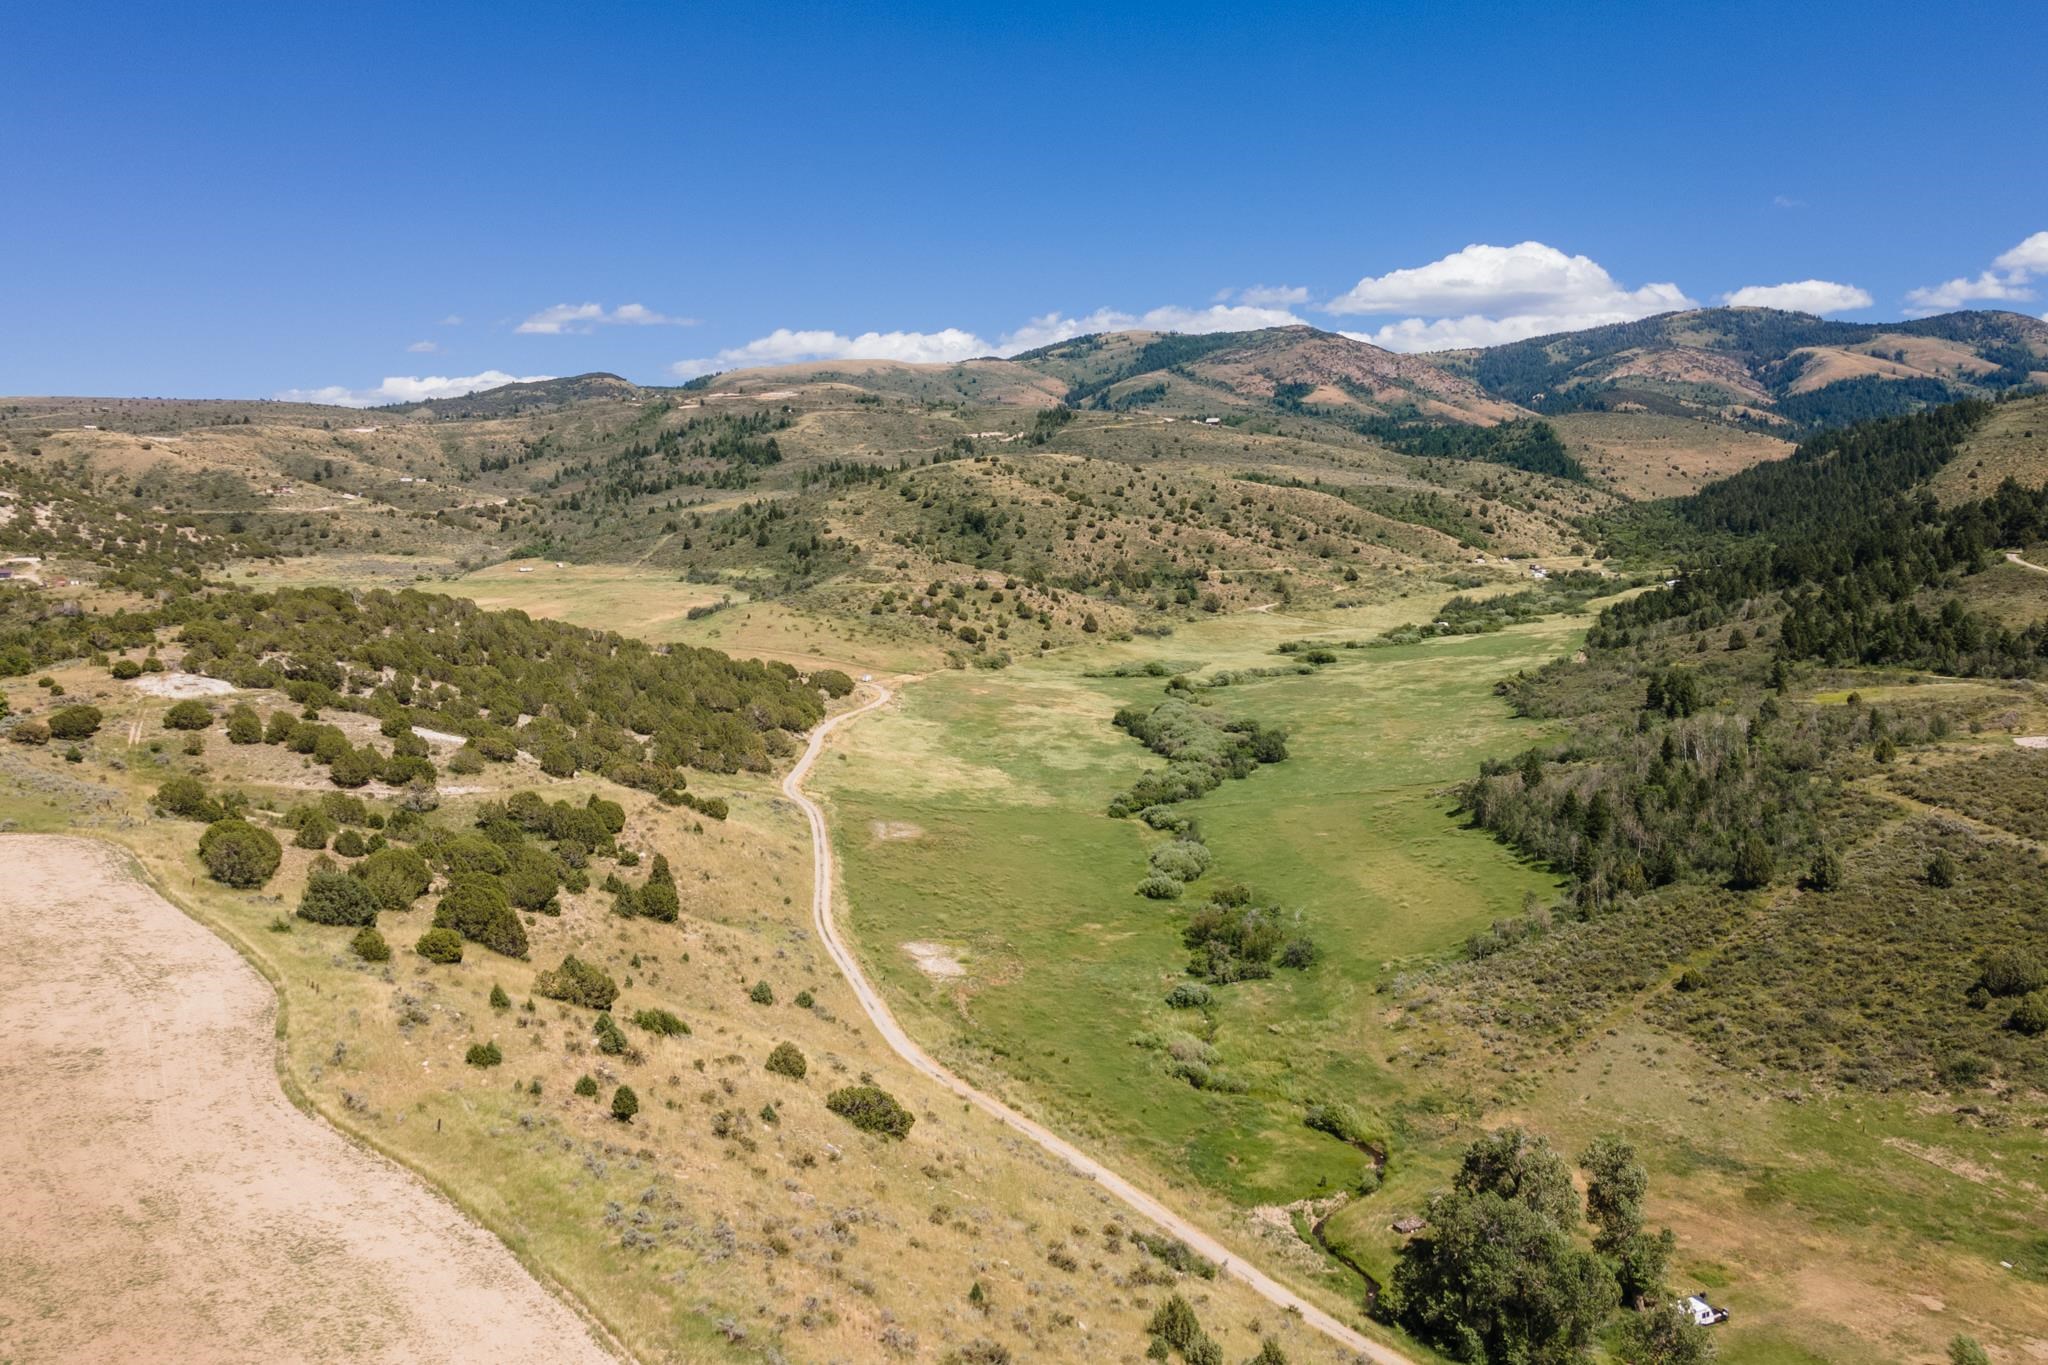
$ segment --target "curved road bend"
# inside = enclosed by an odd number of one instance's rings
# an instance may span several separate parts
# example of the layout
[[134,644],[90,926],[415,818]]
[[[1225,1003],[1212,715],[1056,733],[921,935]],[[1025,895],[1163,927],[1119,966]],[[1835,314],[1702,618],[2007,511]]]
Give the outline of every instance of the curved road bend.
[[895,1053],[919,1072],[1028,1138],[1209,1259],[1276,1306],[1298,1313],[1303,1321],[1375,1365],[1414,1365],[1410,1358],[1367,1337],[1232,1253],[1212,1236],[1100,1162],[996,1098],[978,1090],[935,1061],[904,1030],[868,979],[836,928],[833,910],[834,861],[823,811],[801,788],[831,731],[887,703],[893,695],[889,688],[874,684],[877,695],[856,708],[826,720],[813,730],[805,751],[781,784],[784,794],[802,809],[809,823],[814,850],[813,920],[824,946],[876,1028]]

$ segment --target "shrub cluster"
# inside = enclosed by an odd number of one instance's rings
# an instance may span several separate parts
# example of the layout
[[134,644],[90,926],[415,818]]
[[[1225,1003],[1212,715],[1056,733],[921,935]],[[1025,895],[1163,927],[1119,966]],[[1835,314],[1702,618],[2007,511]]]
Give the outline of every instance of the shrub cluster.
[[[260,592],[221,590],[173,605],[188,668],[250,687],[279,687],[297,703],[369,713],[403,740],[415,725],[463,734],[487,760],[504,761],[524,747],[555,777],[645,764],[669,772],[688,765],[715,771],[766,770],[772,757],[766,733],[805,731],[823,715],[819,692],[786,666],[734,660],[716,651],[677,645],[664,647],[507,611],[488,611],[444,594],[310,588]],[[656,778],[654,789],[678,784]]]
[[415,949],[418,955],[436,963],[447,964],[460,963],[463,953],[463,941],[461,935],[451,929],[437,927],[426,930],[416,942]]
[[199,840],[199,856],[213,879],[231,887],[250,889],[263,886],[276,871],[282,859],[282,846],[269,831],[238,818],[226,818],[210,824]]
[[502,884],[489,877],[457,874],[440,900],[433,919],[434,927],[454,930],[464,938],[507,956],[524,959],[529,948],[524,926],[510,902]]
[[835,1089],[826,1099],[827,1108],[865,1132],[897,1140],[905,1138],[915,1122],[914,1116],[884,1090],[870,1083]]
[[688,1035],[691,1031],[687,1023],[670,1011],[660,1008],[647,1008],[635,1012],[631,1018],[635,1026],[654,1034],[670,1037]]
[[296,911],[299,918],[318,924],[367,927],[374,925],[378,914],[375,898],[359,879],[340,872],[316,870],[310,874]]
[[1225,779],[1246,777],[1262,763],[1282,762],[1287,756],[1284,732],[1248,719],[1224,719],[1187,702],[1171,697],[1150,708],[1124,707],[1117,712],[1112,722],[1168,761],[1165,770],[1149,772],[1110,803],[1109,814],[1119,819],[1151,807],[1193,799],[1219,786]]
[[570,955],[565,957],[559,967],[538,973],[535,979],[535,992],[541,996],[602,1011],[609,1010],[618,993],[616,983],[600,968]]

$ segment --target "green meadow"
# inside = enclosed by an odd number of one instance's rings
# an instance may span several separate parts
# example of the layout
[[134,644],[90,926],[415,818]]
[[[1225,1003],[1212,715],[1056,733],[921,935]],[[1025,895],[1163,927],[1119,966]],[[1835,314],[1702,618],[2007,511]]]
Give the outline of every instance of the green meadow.
[[[1263,678],[1202,693],[1223,713],[1287,727],[1291,757],[1179,808],[1198,820],[1216,862],[1178,904],[1135,895],[1149,844],[1166,837],[1104,813],[1109,797],[1159,760],[1109,722],[1120,705],[1160,698],[1164,678],[1087,676],[1119,664],[1152,660],[1201,672],[1282,664],[1281,640],[1361,638],[1380,626],[1376,618],[1329,624],[1251,613],[995,674],[948,673],[905,685],[895,706],[853,728],[816,783],[832,804],[851,927],[869,965],[923,1039],[954,1063],[1076,1131],[1138,1153],[1168,1179],[1184,1172],[1236,1202],[1283,1202],[1356,1184],[1361,1153],[1301,1124],[1305,1104],[1335,1097],[1381,1115],[1431,1101],[1389,1071],[1376,981],[1405,960],[1440,954],[1557,881],[1454,817],[1445,789],[1489,753],[1514,750],[1539,732],[1492,695],[1495,679],[1569,649],[1580,623],[1554,620],[1497,634],[1346,652],[1313,674]],[[1210,1010],[1169,1010],[1162,997],[1186,976],[1181,924],[1212,883],[1238,881],[1292,914],[1325,955],[1313,969],[1218,988]],[[1207,1043],[1244,1093],[1199,1090],[1168,1072],[1162,1044],[1179,1034]],[[960,975],[937,974],[903,945],[935,945],[959,962]]]
[[[1555,618],[1489,635],[1352,651],[1316,670],[1201,691],[1222,714],[1287,727],[1290,756],[1174,809],[1197,819],[1215,865],[1175,903],[1135,895],[1149,846],[1168,837],[1105,813],[1110,798],[1160,759],[1110,723],[1119,706],[1161,698],[1165,678],[1100,676],[1117,666],[1157,661],[1196,677],[1284,663],[1281,641],[1362,639],[1426,609],[1399,602],[1314,620],[1251,612],[1183,628],[1167,640],[1114,642],[993,673],[944,673],[904,684],[897,701],[836,740],[813,785],[831,804],[851,937],[909,1028],[950,1065],[1106,1154],[1132,1158],[1155,1178],[1239,1206],[1281,1203],[1357,1187],[1366,1158],[1302,1123],[1309,1103],[1343,1099],[1393,1139],[1382,1188],[1338,1210],[1321,1228],[1324,1243],[1384,1282],[1402,1238],[1388,1224],[1443,1185],[1478,1123],[1525,1122],[1570,1154],[1606,1130],[1637,1143],[1653,1175],[1650,1214],[1680,1237],[1673,1282],[1741,1305],[1738,1319],[1716,1336],[1729,1365],[1923,1358],[1929,1335],[2038,1322],[2048,1245],[2039,1234],[2039,1136],[2002,1113],[1886,1095],[1788,1096],[1767,1078],[1727,1070],[1651,1022],[1633,996],[1557,1055],[1510,1067],[1483,1036],[1454,1037],[1405,1017],[1383,981],[1457,954],[1469,934],[1562,886],[1456,816],[1448,790],[1488,755],[1510,756],[1545,733],[1493,694],[1494,680],[1573,649],[1587,618]],[[1217,988],[1211,1009],[1170,1010],[1163,997],[1187,976],[1180,927],[1219,881],[1240,881],[1295,915],[1324,954],[1311,969]],[[1191,1046],[1243,1090],[1197,1089],[1168,1070],[1172,1043]]]

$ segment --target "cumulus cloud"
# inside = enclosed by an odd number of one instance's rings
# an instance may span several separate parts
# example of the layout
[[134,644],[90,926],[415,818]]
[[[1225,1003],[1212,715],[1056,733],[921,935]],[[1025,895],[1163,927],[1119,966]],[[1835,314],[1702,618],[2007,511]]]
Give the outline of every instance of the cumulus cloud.
[[411,353],[429,354],[438,352],[440,348],[437,342],[430,340],[419,340],[408,345],[406,349]]
[[827,330],[781,329],[711,356],[680,360],[670,368],[678,377],[689,378],[735,368],[828,360],[890,360],[917,363],[952,363],[985,356],[1009,356],[1091,333],[1140,329],[1166,332],[1205,333],[1301,324],[1305,321],[1284,308],[1218,304],[1200,308],[1162,306],[1138,314],[1104,307],[1076,317],[1055,311],[1031,318],[993,343],[959,327],[930,332],[896,331],[849,335]]
[[779,328],[765,336],[706,357],[677,361],[670,369],[684,379],[727,369],[823,360],[873,359],[923,363],[949,363],[991,354],[993,348],[976,334],[954,327],[932,332],[899,331],[883,332],[871,331],[852,336],[827,330]]
[[2028,274],[2048,274],[2048,230],[2032,234],[2015,247],[1996,258],[1993,264],[1996,268]]
[[1910,290],[1905,297],[1906,310],[1913,315],[1926,315],[1964,308],[1973,303],[2026,301],[2034,298],[2034,292],[2026,283],[2027,275],[2021,272],[2000,272],[1987,270],[1974,278],[1956,278],[1934,285]]
[[1722,296],[1722,301],[1732,306],[1773,308],[1822,315],[1872,307],[1874,300],[1868,292],[1856,286],[1814,279],[1773,285],[1753,285],[1740,288]]
[[657,325],[689,326],[696,324],[694,319],[666,316],[637,303],[623,305],[608,311],[598,303],[568,304],[552,305],[533,314],[517,325],[515,332],[522,334],[587,334],[599,326],[618,325],[640,326]]
[[1244,331],[1291,325],[1306,325],[1304,319],[1285,308],[1220,304],[1200,308],[1166,305],[1137,314],[1104,307],[1076,317],[1054,312],[1032,318],[1001,338],[995,353],[1008,356],[1092,333],[1134,330],[1204,334],[1225,331]]
[[1324,307],[1337,315],[1415,314],[1371,331],[1345,334],[1397,350],[1428,350],[1489,344],[1622,321],[1699,306],[1674,283],[1652,283],[1628,290],[1588,256],[1567,254],[1542,242],[1528,241],[1506,247],[1475,243],[1430,263],[1364,278]]
[[1909,291],[1904,298],[1907,311],[1917,316],[1955,310],[1977,303],[2024,302],[2036,297],[2030,282],[2036,275],[2048,275],[2048,230],[2032,234],[1994,260],[1991,267],[1973,278],[1961,277]]
[[555,378],[551,375],[517,376],[494,369],[465,377],[419,376],[386,377],[373,389],[353,389],[339,385],[279,391],[274,397],[280,401],[364,407],[456,397],[506,384],[536,382]]
[[1414,317],[1387,324],[1373,331],[1343,330],[1340,335],[1398,352],[1419,352],[1486,347],[1550,334],[1631,319],[1624,317],[1602,317],[1590,320],[1538,314],[1519,314],[1496,318],[1475,314],[1458,317],[1427,319]]

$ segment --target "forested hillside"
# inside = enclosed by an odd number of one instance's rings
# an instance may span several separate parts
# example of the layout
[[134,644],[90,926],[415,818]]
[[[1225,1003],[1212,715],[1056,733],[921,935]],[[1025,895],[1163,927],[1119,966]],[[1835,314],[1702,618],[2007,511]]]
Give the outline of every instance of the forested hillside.
[[[2045,773],[2008,737],[2035,705],[2036,680],[2048,672],[2048,619],[2014,625],[1979,610],[1967,586],[2003,549],[2048,539],[2048,487],[2006,483],[1985,499],[1942,507],[1925,486],[1994,411],[1989,403],[1968,402],[1814,437],[1791,459],[1715,484],[1646,523],[1672,537],[1686,558],[1675,582],[1604,609],[1581,654],[1502,683],[1517,710],[1561,724],[1560,740],[1488,764],[1461,792],[1474,822],[1570,875],[1579,926],[1533,918],[1504,922],[1471,946],[1472,966],[1455,970],[1474,1004],[1530,1040],[1577,1027],[1630,998],[1731,1065],[1798,1071],[1835,1084],[1876,1087],[2048,1081],[2048,999],[2029,994],[2048,984],[2048,914],[2038,837],[2021,814]],[[1576,996],[1553,975],[1633,958],[1595,997]],[[1854,998],[1861,1019],[1821,1025],[1799,1002]],[[1866,980],[1850,997],[1842,975],[1851,943]],[[1970,687],[1924,685],[1927,674],[1992,680]],[[1548,979],[1541,1006],[1516,979]],[[1889,907],[1911,905],[1910,928]]]

